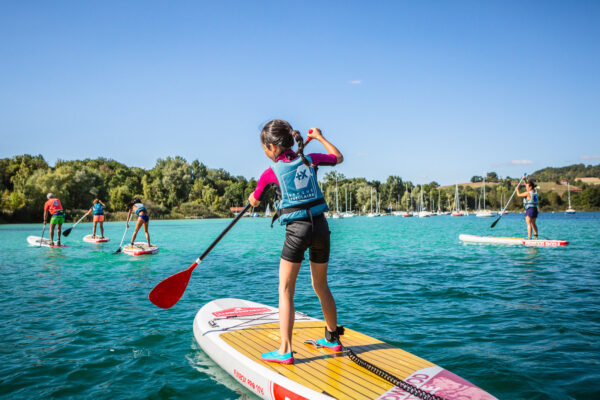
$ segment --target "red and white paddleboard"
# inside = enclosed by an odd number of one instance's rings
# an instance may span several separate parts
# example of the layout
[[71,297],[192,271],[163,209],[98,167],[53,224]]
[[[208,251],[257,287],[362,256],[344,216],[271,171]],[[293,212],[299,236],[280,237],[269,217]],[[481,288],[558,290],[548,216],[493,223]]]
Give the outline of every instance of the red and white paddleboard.
[[103,237],[90,235],[86,235],[83,239],[84,242],[91,243],[105,243],[110,241],[111,240],[107,237]]
[[62,244],[60,246],[55,243],[57,242],[53,242],[56,244],[51,244],[51,243],[50,239],[44,238],[37,236],[28,236],[27,239],[28,244],[34,246],[40,246],[40,242],[41,242],[41,246],[45,247],[60,248],[64,248],[69,247],[69,246]]
[[128,244],[123,247],[123,253],[135,256],[145,255],[149,255],[158,253],[159,249],[157,246],[153,245],[149,246],[146,242],[135,242],[134,245]]
[[488,237],[464,234],[459,235],[459,240],[469,243],[486,243],[497,244],[520,245],[532,247],[559,247],[566,246],[570,243],[565,240],[539,239],[533,239],[510,237]]
[[[264,362],[259,358],[262,353],[277,349],[280,344],[278,313],[277,308],[241,299],[224,298],[209,302],[198,311],[193,324],[194,336],[201,347],[214,361],[246,388],[263,399],[278,400],[322,400],[345,399],[414,400],[418,399],[356,364],[345,354],[303,343],[307,340],[323,338],[325,323],[297,311],[293,334],[294,364],[287,365]],[[464,379],[428,361],[386,343],[347,328],[341,339],[344,346],[353,349],[359,357],[422,390],[448,400],[497,400],[496,398]]]

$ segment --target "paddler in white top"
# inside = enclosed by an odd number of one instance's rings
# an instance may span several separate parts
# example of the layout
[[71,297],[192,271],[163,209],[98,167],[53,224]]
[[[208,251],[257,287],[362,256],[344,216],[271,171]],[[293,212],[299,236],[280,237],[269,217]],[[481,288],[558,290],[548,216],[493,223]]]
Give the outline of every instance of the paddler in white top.
[[532,231],[533,231],[535,239],[538,239],[538,228],[536,222],[538,214],[538,195],[535,189],[536,185],[534,180],[529,179],[526,184],[527,191],[523,193],[519,192],[519,188],[517,185],[516,192],[517,196],[522,197],[525,210],[525,218],[527,226],[528,238],[531,239],[532,237]]

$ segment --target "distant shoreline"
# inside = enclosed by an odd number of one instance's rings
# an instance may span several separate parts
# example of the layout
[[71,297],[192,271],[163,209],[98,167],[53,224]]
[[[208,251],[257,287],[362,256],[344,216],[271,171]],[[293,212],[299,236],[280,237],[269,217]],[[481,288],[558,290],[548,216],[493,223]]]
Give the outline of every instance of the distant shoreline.
[[[228,217],[204,217],[192,218],[188,217],[180,218],[168,218],[156,217],[154,218],[150,217],[150,222],[155,221],[186,221],[209,220],[231,219],[235,217],[233,215]],[[41,222],[0,222],[0,226],[5,225],[40,225],[43,223]],[[258,220],[263,219],[270,222],[271,217],[266,217],[262,216],[256,217],[245,216],[244,219],[254,219]],[[565,210],[561,211],[540,211],[539,214],[565,214]],[[600,209],[598,210],[576,211],[576,214],[591,213],[600,213]],[[63,226],[75,223],[79,219],[75,217],[72,219],[67,219]],[[384,213],[382,217],[393,217],[399,219],[404,219],[401,217],[395,216],[390,213]],[[506,214],[510,214],[517,215],[524,214],[524,211],[519,212],[513,211],[507,211]],[[125,219],[113,219],[111,220],[105,220],[105,222],[125,222]],[[465,217],[475,217],[475,210],[469,210],[470,215]],[[366,217],[366,214],[356,214],[356,217]],[[92,219],[85,221],[80,222],[82,223],[92,223]],[[493,220],[496,216],[487,219]],[[130,223],[131,226],[133,224],[133,220]]]

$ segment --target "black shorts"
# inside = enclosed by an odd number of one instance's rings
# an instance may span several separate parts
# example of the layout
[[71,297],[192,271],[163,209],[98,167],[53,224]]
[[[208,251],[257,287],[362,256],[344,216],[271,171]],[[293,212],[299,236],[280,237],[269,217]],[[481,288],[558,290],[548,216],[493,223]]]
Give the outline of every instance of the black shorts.
[[307,248],[309,249],[309,260],[316,263],[326,263],[329,261],[330,247],[330,233],[327,221],[324,215],[322,214],[313,218],[313,224],[308,220],[300,220],[289,223],[286,227],[286,235],[284,244],[281,255],[284,260],[296,263],[304,260],[304,254]]

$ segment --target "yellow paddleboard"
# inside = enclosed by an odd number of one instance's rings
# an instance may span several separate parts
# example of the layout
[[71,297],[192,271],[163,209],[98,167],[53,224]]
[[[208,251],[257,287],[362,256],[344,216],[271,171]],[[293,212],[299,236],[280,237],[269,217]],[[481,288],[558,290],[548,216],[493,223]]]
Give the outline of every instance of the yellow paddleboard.
[[[414,400],[419,399],[355,363],[347,355],[346,351],[336,352],[323,348],[317,348],[303,342],[323,338],[325,323],[298,312],[293,332],[294,364],[288,365],[264,362],[260,358],[261,354],[278,348],[280,344],[278,309],[269,306],[245,300],[228,298],[211,301],[200,309],[194,320],[194,335],[202,349],[218,364],[243,385],[262,398],[276,400],[329,399],[353,399]],[[381,341],[347,328],[341,339],[345,349],[351,349],[357,356],[421,390],[449,400],[492,400],[496,398],[462,378],[428,361]]]

